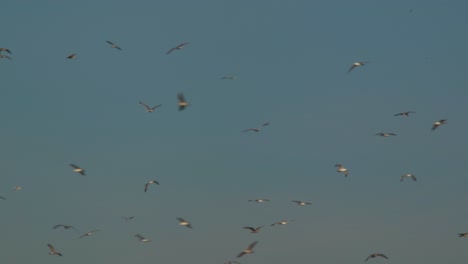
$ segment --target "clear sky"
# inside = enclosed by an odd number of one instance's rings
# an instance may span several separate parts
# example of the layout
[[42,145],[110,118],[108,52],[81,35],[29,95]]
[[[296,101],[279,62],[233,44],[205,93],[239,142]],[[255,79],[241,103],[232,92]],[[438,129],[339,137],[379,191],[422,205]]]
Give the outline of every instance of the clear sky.
[[[295,0],[197,0],[123,1],[119,0],[79,1],[22,1],[6,0],[2,2],[0,47],[10,48],[12,60],[0,59],[1,84],[0,95],[1,144],[0,157],[0,195],[8,200],[0,200],[0,263],[30,264],[61,263],[224,263],[233,259],[253,241],[259,240],[254,252],[237,260],[243,264],[326,263],[361,263],[372,253],[384,253],[389,259],[373,259],[368,262],[426,264],[461,263],[468,258],[468,238],[457,238],[458,233],[468,232],[468,177],[464,167],[468,160],[467,47],[468,1]],[[184,111],[177,110],[177,95],[181,91],[191,105]],[[70,162],[86,169],[86,177],[71,171]],[[51,228],[58,224],[74,225],[80,232]],[[191,221],[193,230],[178,225],[177,216]],[[259,133],[241,131],[270,121]],[[349,169],[349,177],[335,171],[336,162]],[[266,225],[257,235],[241,227]],[[50,242],[64,257],[47,255]],[[448,123],[431,132],[433,122],[446,118]],[[163,104],[152,113],[146,112],[140,101],[152,106]],[[356,61],[369,62],[347,74],[348,68]],[[153,240],[143,244],[133,236],[138,233]],[[169,49],[186,41],[190,44],[167,55]],[[416,175],[417,182],[399,177],[407,172]],[[291,200],[311,201],[311,206],[296,206]],[[269,203],[248,203],[248,199],[269,198]],[[269,226],[279,220],[295,220],[284,226]],[[143,192],[145,183],[153,179],[160,182]],[[100,231],[89,237],[78,237],[93,228]],[[417,112],[407,117],[393,115],[407,110]],[[376,137],[379,132],[397,133],[394,137]],[[120,46],[122,50],[112,49],[106,39]],[[123,216],[136,216],[131,222],[124,222]],[[65,59],[71,53],[78,53],[75,60]],[[222,76],[237,76],[235,80],[222,80]],[[14,191],[13,186],[23,186],[22,190]]]

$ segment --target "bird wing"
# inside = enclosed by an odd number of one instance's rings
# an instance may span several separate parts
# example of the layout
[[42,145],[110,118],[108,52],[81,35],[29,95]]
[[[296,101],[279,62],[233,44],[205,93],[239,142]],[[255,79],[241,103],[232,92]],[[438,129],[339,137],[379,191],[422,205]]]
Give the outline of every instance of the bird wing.
[[245,252],[242,252],[238,254],[237,257],[238,258],[239,258],[246,254]]
[[146,239],[144,237],[139,234],[137,234],[134,236],[140,239]]
[[398,114],[393,115],[395,116],[399,116],[404,114],[402,113],[398,113]]
[[415,181],[417,181],[416,177],[413,175],[411,175],[411,178]]
[[149,184],[150,183],[146,183],[145,185],[144,192],[146,192],[148,188]]
[[356,67],[358,66],[353,64],[348,70],[347,72],[349,73],[350,72]]
[[271,123],[267,122],[265,123],[264,123],[260,126],[262,127],[266,126],[270,124]]
[[160,104],[158,105],[157,105],[152,108],[151,109],[151,110],[155,110],[157,108],[161,106],[161,104]]
[[180,44],[175,48],[179,49],[182,48],[190,43],[188,42]]
[[50,244],[46,245],[48,246],[50,251],[54,253],[56,253],[55,248]]
[[175,46],[174,48],[172,48],[165,54],[169,54],[173,51],[176,50]]
[[0,196],[0,199],[6,200],[6,198],[2,196]]
[[110,41],[106,41],[107,43],[111,45],[116,45],[114,43]]
[[251,227],[243,227],[243,229],[248,229],[252,231],[255,231],[255,228]]
[[58,225],[56,225],[52,228],[55,229],[56,229],[60,227],[65,226],[60,224]]
[[151,108],[147,105],[144,103],[140,101],[139,104],[143,105],[147,110],[151,110]]
[[252,250],[258,242],[259,241],[256,241],[252,243],[248,246],[248,248],[246,249],[251,250]]
[[186,102],[185,98],[183,93],[178,93],[177,97],[178,97],[179,102]]
[[244,133],[250,131],[255,131],[258,129],[250,128],[245,130],[241,133]]
[[69,165],[75,169],[81,169],[79,166],[72,164]]
[[188,222],[184,220],[185,219],[179,218],[175,218],[180,222]]
[[432,130],[435,130],[439,125],[438,124],[434,124],[432,127]]
[[384,258],[387,259],[389,258],[383,254],[378,254],[376,255]]

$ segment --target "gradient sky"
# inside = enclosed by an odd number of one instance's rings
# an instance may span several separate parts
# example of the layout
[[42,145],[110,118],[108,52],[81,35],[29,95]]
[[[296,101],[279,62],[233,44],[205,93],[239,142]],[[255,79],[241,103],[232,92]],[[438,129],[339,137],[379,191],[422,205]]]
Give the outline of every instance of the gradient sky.
[[[326,263],[362,263],[370,253],[385,253],[390,259],[373,259],[368,262],[421,264],[462,263],[468,258],[468,239],[456,235],[468,231],[468,178],[464,166],[468,158],[467,26],[468,1],[291,0],[109,1],[2,1],[1,5],[2,36],[0,46],[12,50],[12,60],[0,59],[2,88],[0,92],[1,147],[0,154],[0,195],[8,199],[0,201],[1,218],[0,262],[22,264],[77,263],[224,263],[231,260],[251,242],[259,240],[254,253],[237,260],[243,264]],[[184,111],[177,111],[177,92],[183,92],[191,105]],[[350,171],[348,178],[336,172],[335,163],[344,164]],[[51,242],[64,257],[48,256],[47,244]],[[70,162],[85,168],[88,175],[80,176],[69,167]],[[241,133],[264,122],[271,122],[261,132]],[[355,60],[370,62],[348,74],[347,70]],[[192,221],[193,230],[178,225],[176,216]],[[155,178],[162,184],[143,192],[145,182]],[[163,106],[148,114],[138,102]],[[57,224],[74,225],[80,232],[51,228]],[[419,181],[400,181],[401,174],[414,173]],[[154,240],[143,245],[133,236],[139,233]],[[169,49],[185,41],[191,44],[166,56]],[[241,227],[266,225],[257,235]],[[285,226],[268,226],[284,218],[296,220]],[[433,122],[448,118],[448,123],[431,132]],[[297,207],[291,200],[308,200],[312,206]],[[256,198],[267,198],[272,201],[262,204],[247,202]],[[92,237],[78,238],[83,232],[99,229]],[[377,132],[394,132],[397,137],[377,137]],[[115,41],[123,50],[111,49],[106,40]],[[416,111],[409,117],[392,116],[403,111]],[[220,80],[227,75],[236,75],[236,80]],[[65,59],[72,53],[79,54],[76,60]],[[127,224],[122,216],[136,216]],[[15,192],[13,186],[23,186],[23,190]]]

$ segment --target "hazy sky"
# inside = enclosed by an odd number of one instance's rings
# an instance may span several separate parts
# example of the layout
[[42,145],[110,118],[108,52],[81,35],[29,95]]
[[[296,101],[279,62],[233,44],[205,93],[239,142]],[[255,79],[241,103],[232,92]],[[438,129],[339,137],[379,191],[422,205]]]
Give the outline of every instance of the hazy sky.
[[[464,168],[468,158],[467,26],[468,1],[290,0],[108,1],[4,1],[1,5],[1,47],[10,48],[12,60],[0,59],[1,84],[0,95],[1,144],[0,157],[0,195],[8,199],[0,201],[1,218],[0,263],[30,264],[77,263],[226,263],[257,239],[256,251],[237,260],[243,264],[326,263],[362,263],[370,253],[385,253],[390,259],[371,259],[368,263],[459,264],[468,258],[468,238],[458,238],[457,233],[468,232],[468,176]],[[176,94],[182,91],[191,105],[184,111],[178,111]],[[48,256],[47,243],[52,244],[64,257]],[[80,232],[52,228],[55,224],[74,225]],[[178,225],[177,216],[191,221],[193,230]],[[70,162],[85,168],[86,177],[73,172]],[[138,102],[162,106],[150,114]],[[259,133],[241,131],[270,121]],[[336,172],[336,162],[349,168],[349,176]],[[241,227],[266,225],[257,235]],[[433,122],[447,118],[448,123],[431,132]],[[161,183],[143,192],[145,182],[154,179]],[[143,244],[133,236],[138,233],[153,240]],[[346,73],[356,60],[369,63]],[[169,49],[183,42],[190,44],[167,55]],[[417,182],[399,177],[406,173],[416,174]],[[300,207],[290,200],[305,200],[313,205]],[[266,197],[271,202],[259,204],[247,200]],[[269,226],[284,219],[295,221],[283,226]],[[379,132],[396,132],[396,137],[378,137]],[[78,239],[81,234],[99,228],[93,236]],[[408,117],[393,115],[405,111],[417,112]],[[116,43],[122,50],[112,49],[106,40]],[[65,59],[71,53],[78,53],[75,60]],[[24,190],[13,192],[13,186],[22,186]],[[126,223],[122,216],[136,216]],[[232,75],[238,79],[221,80]]]

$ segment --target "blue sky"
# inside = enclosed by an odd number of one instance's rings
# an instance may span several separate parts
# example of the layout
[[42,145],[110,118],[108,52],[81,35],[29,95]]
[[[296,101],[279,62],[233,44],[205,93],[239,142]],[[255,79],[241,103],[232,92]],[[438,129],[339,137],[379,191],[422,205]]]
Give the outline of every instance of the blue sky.
[[[296,262],[361,263],[370,253],[385,253],[390,259],[368,260],[381,263],[459,263],[468,257],[466,240],[456,235],[468,231],[467,191],[468,181],[463,165],[467,160],[467,117],[466,31],[468,3],[464,1],[277,1],[127,1],[3,1],[0,20],[3,26],[0,47],[10,48],[12,60],[0,59],[2,86],[0,97],[1,140],[0,163],[2,170],[0,189],[2,218],[1,263],[81,263],[85,261],[135,264],[153,261],[168,263],[224,263],[231,260],[249,244],[258,239],[257,251],[238,260],[242,263],[292,263]],[[191,105],[184,111],[178,111],[176,94],[182,91]],[[350,171],[348,178],[336,172],[335,163],[343,163]],[[81,176],[70,169],[70,162],[85,168],[88,175]],[[251,234],[241,227],[266,225],[259,234]],[[176,216],[192,221],[193,230],[178,225]],[[64,257],[49,256],[46,244],[51,243]],[[74,225],[80,231],[51,229],[56,224]],[[143,192],[144,184],[153,178],[162,184]],[[356,61],[370,62],[348,74],[347,69]],[[162,106],[150,114],[138,102]],[[270,121],[259,133],[241,131]],[[166,56],[169,49],[185,41],[191,44]],[[419,181],[399,180],[404,173],[415,173]],[[285,226],[268,226],[284,218],[296,220]],[[448,123],[431,132],[433,122],[448,118]],[[143,245],[133,236],[138,233],[153,240]],[[297,207],[291,200],[310,201],[312,206]],[[394,132],[397,137],[379,138],[377,132]],[[417,112],[409,117],[393,117],[404,110]],[[92,237],[78,238],[83,232],[99,229]],[[261,204],[246,202],[260,197],[272,201]],[[115,41],[123,50],[111,49],[106,40]],[[236,80],[220,80],[227,75],[237,76]],[[67,61],[66,57],[77,52],[77,59]],[[127,224],[122,216],[136,216]],[[15,192],[13,186],[23,186],[23,190]]]

